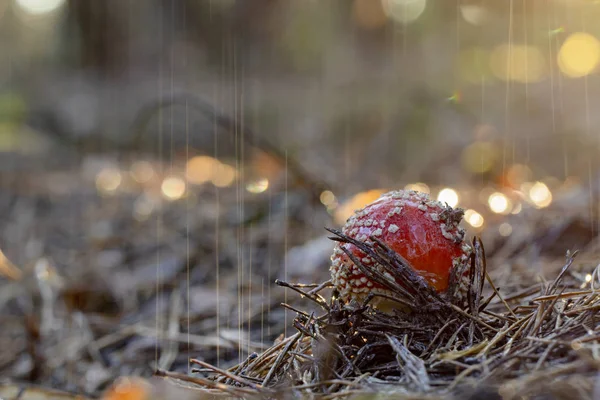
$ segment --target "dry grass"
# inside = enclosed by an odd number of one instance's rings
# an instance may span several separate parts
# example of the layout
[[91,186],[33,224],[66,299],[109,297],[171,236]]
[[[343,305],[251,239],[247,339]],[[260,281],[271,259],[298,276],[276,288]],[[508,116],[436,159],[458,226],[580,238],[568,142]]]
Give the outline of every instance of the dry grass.
[[[156,374],[206,393],[245,397],[252,396],[280,397],[286,395],[331,398],[370,394],[409,398],[436,398],[452,396],[475,398],[501,396],[505,399],[551,394],[553,398],[594,398],[598,393],[595,382],[599,366],[598,331],[600,294],[597,290],[598,269],[590,280],[568,272],[576,254],[567,254],[566,263],[554,280],[512,290],[498,290],[487,273],[483,247],[478,239],[473,240],[474,253],[469,270],[470,283],[465,296],[459,296],[454,283],[446,296],[439,295],[414,273],[404,260],[374,237],[372,244],[360,242],[332,230],[334,240],[353,243],[385,266],[395,279],[391,280],[382,275],[375,275],[354,259],[363,272],[398,295],[391,299],[404,305],[390,315],[370,306],[371,296],[363,304],[339,302],[334,289],[327,300],[322,294],[330,285],[329,281],[319,285],[293,285],[281,281],[279,285],[293,290],[318,305],[322,313],[317,314],[291,308],[298,314],[293,322],[296,333],[276,343],[261,354],[253,354],[240,364],[224,371],[200,360],[191,360],[197,367],[193,376],[161,371]],[[396,277],[407,283],[406,287],[396,285]]]

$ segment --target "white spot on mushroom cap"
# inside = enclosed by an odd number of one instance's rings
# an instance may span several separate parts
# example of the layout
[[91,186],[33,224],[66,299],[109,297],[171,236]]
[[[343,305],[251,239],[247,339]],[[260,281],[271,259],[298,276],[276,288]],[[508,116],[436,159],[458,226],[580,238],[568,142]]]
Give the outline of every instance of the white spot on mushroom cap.
[[472,250],[471,246],[468,243],[464,242],[461,247],[462,251],[465,253],[469,254]]

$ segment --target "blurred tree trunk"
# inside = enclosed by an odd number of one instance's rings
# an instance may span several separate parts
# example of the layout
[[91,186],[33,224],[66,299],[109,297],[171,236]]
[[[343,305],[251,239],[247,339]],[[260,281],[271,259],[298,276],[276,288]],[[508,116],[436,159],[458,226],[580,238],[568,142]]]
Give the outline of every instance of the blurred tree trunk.
[[[72,22],[79,29],[80,45],[80,61],[83,68],[96,70],[102,74],[112,75],[124,69],[128,60],[129,37],[128,33],[131,14],[137,8],[132,6],[130,1],[118,0],[104,0],[100,1],[80,0],[68,0],[69,12]],[[140,2],[136,5],[140,6],[145,3]]]

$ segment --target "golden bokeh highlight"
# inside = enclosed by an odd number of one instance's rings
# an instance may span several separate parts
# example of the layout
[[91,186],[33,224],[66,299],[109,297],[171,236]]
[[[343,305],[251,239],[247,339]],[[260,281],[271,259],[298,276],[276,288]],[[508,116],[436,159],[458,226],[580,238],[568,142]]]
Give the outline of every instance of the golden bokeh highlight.
[[187,181],[193,184],[200,185],[210,181],[212,179],[214,171],[220,163],[217,159],[207,156],[195,156],[188,160],[186,164],[186,170],[185,174]]
[[[186,167],[185,177],[188,182],[196,185],[200,185],[209,182],[218,187],[225,187],[229,186],[234,182],[237,175],[237,172],[235,168],[229,165],[222,163],[215,158],[208,156],[196,156],[188,160]],[[266,179],[266,184],[268,188],[268,178],[260,178],[262,179]],[[258,186],[253,186],[253,189],[258,189]],[[263,191],[267,189],[266,186]]]
[[428,194],[430,194],[430,190],[429,186],[424,183],[420,182],[416,182],[418,183],[414,183],[406,185],[404,189],[407,190],[411,190]]
[[512,206],[511,202],[505,194],[498,192],[494,192],[489,196],[488,201],[488,205],[491,211],[498,214],[507,214],[511,212]]
[[506,81],[510,80],[524,83],[529,82],[538,82],[545,78],[547,74],[548,68],[545,58],[541,51],[537,48],[532,46],[501,44],[494,49],[490,56],[490,66],[494,75],[498,78]]
[[102,194],[112,194],[118,189],[122,182],[122,177],[121,173],[119,169],[115,167],[105,167],[97,174],[95,182],[97,190]]
[[222,188],[230,186],[235,180],[237,173],[236,169],[230,165],[224,164],[219,163],[214,169],[213,174],[211,178],[211,182],[217,187]]
[[355,210],[360,209],[373,202],[379,198],[386,191],[379,189],[375,189],[363,192],[357,194],[342,204],[335,210],[334,215],[334,219],[337,224],[341,224],[345,223],[348,218],[354,214]]
[[384,13],[391,19],[396,22],[405,24],[412,22],[419,18],[426,8],[426,0],[381,0]]
[[246,190],[251,193],[256,194],[262,193],[266,191],[269,186],[269,182],[267,178],[262,178],[257,180],[250,182],[246,185]]
[[552,201],[552,194],[550,190],[545,183],[541,182],[535,182],[531,187],[528,192],[529,198],[534,205],[538,208],[544,208],[550,205]]
[[565,40],[560,49],[557,57],[558,65],[562,73],[573,78],[586,76],[595,70],[600,61],[600,42],[593,36],[587,33],[578,32],[572,34]]
[[475,228],[479,228],[483,226],[484,222],[484,217],[476,211],[471,209],[467,209],[469,210],[466,210],[464,216],[465,220],[467,223]]
[[333,192],[332,192],[328,190],[324,190],[320,195],[320,200],[322,204],[326,206],[330,206],[334,204],[336,202],[336,198]]
[[497,146],[494,146],[493,143],[486,141],[478,141],[471,144],[464,149],[461,155],[461,162],[464,169],[469,172],[478,174],[482,174],[490,171],[495,164],[498,157],[498,153]]
[[170,200],[177,200],[181,198],[185,194],[186,190],[186,184],[184,180],[179,177],[175,176],[171,176],[164,179],[161,185],[161,191],[164,197]]
[[450,207],[454,207],[458,204],[459,200],[459,198],[458,194],[454,189],[450,188],[443,188],[439,193],[437,197],[437,200],[443,203],[447,203]]

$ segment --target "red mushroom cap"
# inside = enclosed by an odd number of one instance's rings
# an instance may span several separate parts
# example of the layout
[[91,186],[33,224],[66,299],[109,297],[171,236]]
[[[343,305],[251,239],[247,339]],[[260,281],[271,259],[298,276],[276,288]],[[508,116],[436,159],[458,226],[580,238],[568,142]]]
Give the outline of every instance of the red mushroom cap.
[[[439,293],[447,291],[452,269],[467,261],[471,250],[469,245],[464,241],[464,230],[458,227],[463,215],[462,209],[454,209],[437,201],[432,201],[427,194],[413,191],[393,191],[385,194],[349,218],[342,230],[344,234],[357,240],[370,243],[370,236],[376,237],[397,253],[405,258],[419,275],[423,277]],[[338,243],[331,258],[332,263],[330,269],[333,283],[340,293],[340,297],[347,300],[352,299],[362,300],[371,292],[390,294],[383,286],[368,279],[344,252],[341,248],[342,245],[365,266],[376,268],[383,273],[383,267],[352,244]]]

